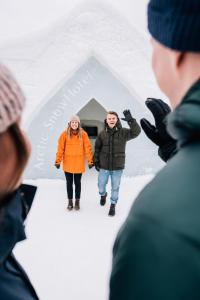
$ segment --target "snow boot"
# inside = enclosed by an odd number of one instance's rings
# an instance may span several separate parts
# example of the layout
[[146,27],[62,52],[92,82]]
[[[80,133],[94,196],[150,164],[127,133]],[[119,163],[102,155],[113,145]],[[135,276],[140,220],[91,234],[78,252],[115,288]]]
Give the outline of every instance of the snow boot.
[[75,210],[79,210],[80,208],[80,199],[76,199],[75,204]]
[[73,208],[73,200],[72,199],[68,199],[68,204],[67,208],[70,212]]
[[103,206],[105,205],[106,201],[107,193],[103,196],[101,196],[100,201],[100,205]]
[[111,203],[110,208],[108,215],[110,216],[114,216],[115,214],[115,204]]

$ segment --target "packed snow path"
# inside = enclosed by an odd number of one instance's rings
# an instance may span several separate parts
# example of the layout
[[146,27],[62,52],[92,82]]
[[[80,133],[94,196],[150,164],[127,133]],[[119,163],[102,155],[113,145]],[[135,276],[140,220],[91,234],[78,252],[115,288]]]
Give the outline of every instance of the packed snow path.
[[[112,254],[112,246],[118,230],[124,220],[135,197],[144,185],[150,180],[151,176],[147,176],[132,178],[122,178],[119,201],[116,210],[116,217],[108,217],[109,200],[103,208],[99,204],[99,197],[97,187],[97,173],[93,170],[83,175],[82,186],[81,211],[66,211],[67,203],[65,180],[43,180],[29,181],[28,183],[39,186],[37,192],[33,206],[28,218],[26,229],[28,239],[17,246],[15,250],[15,254],[26,270],[38,293],[41,300],[78,300],[82,299],[93,300],[103,300],[108,298],[108,288]],[[108,196],[111,195],[108,188]]]

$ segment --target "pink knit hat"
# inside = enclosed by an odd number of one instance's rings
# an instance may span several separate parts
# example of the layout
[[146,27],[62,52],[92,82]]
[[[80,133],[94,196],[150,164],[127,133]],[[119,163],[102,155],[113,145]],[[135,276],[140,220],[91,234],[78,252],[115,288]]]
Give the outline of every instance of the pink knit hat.
[[20,117],[25,103],[25,98],[19,86],[14,78],[10,72],[4,65],[0,64],[0,133],[2,133],[6,131],[8,127],[15,123]]
[[80,119],[78,115],[75,115],[71,117],[69,122],[70,122],[74,121],[79,123],[80,125]]

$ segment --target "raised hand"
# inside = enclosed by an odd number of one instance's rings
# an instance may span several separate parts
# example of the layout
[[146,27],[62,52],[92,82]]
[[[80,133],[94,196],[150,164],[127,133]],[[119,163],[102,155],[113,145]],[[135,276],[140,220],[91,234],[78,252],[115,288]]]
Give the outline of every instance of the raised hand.
[[147,107],[151,112],[152,113],[155,120],[155,126],[151,124],[148,120],[144,118],[140,120],[141,126],[148,138],[157,145],[159,146],[158,153],[161,158],[165,161],[166,161],[176,153],[176,140],[173,139],[168,133],[166,129],[166,117],[171,111],[170,107],[164,102],[160,99],[151,98],[147,98],[146,102],[145,103]]
[[127,122],[129,122],[133,120],[133,118],[131,114],[130,110],[127,109],[123,111],[124,116],[125,117],[120,119],[123,120]]

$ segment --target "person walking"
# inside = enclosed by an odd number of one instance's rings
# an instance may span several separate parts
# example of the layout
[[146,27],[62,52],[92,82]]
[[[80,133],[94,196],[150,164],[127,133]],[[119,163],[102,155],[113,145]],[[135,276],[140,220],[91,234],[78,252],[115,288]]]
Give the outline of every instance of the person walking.
[[36,190],[35,186],[21,184],[22,180],[22,175],[27,164],[30,153],[30,145],[27,137],[20,127],[20,121],[25,103],[25,98],[19,86],[10,71],[0,63],[0,300],[37,300],[39,299],[34,288],[31,283],[26,273],[16,259],[13,253],[16,244],[26,238],[24,227],[24,222],[31,207]]
[[141,131],[140,127],[136,121],[132,116],[130,110],[124,110],[124,117],[122,120],[126,121],[130,127],[130,129],[126,128],[122,128],[122,126],[117,113],[113,111],[109,111],[106,117],[104,130],[99,134],[95,142],[94,162],[96,170],[99,171],[98,178],[98,186],[100,197],[100,205],[105,205],[106,201],[107,194],[106,187],[110,176],[111,179],[111,194],[110,201],[111,203],[108,215],[113,217],[115,214],[115,207],[117,203],[121,178],[123,171],[125,167],[125,153],[126,145],[127,141],[131,140],[135,138],[139,135]]
[[152,60],[153,69],[159,86],[169,99],[174,112],[166,112],[164,104],[157,99],[150,99],[145,103],[155,117],[155,126],[145,119],[141,120],[141,124],[146,134],[159,148],[159,154],[167,162],[165,166],[145,188],[136,199],[126,220],[116,238],[113,250],[113,261],[110,282],[110,300],[130,300],[134,299],[141,300],[151,299],[158,300],[196,300],[200,299],[200,288],[199,284],[200,278],[200,220],[199,216],[200,206],[200,186],[199,182],[200,174],[200,41],[199,37],[200,27],[200,0],[183,0],[179,1],[171,0],[150,0],[148,7],[148,26],[152,37],[151,41],[153,49]]
[[[67,129],[63,131],[59,138],[56,157],[55,165],[59,170],[61,162],[63,163],[63,170],[65,174],[66,182],[67,189],[68,203],[67,209],[71,211],[74,207],[76,211],[80,209],[81,185],[81,181],[82,175],[85,171],[85,157],[86,157],[90,170],[93,166],[93,159],[92,146],[88,136],[87,132],[82,129],[80,125],[80,118],[76,115],[70,118]],[[73,182],[75,186],[75,207],[73,201]]]

